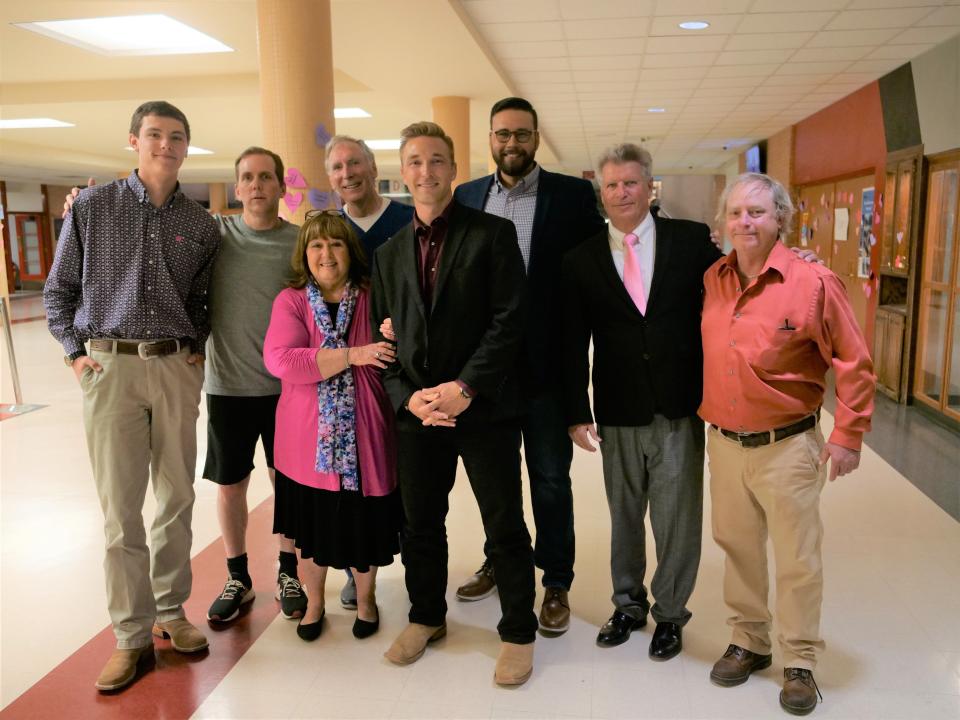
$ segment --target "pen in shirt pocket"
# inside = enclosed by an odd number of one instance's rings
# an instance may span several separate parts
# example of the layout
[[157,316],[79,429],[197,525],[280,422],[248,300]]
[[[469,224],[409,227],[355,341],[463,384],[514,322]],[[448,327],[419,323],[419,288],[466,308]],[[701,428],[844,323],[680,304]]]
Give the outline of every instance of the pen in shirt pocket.
[[785,318],[783,325],[778,327],[777,330],[791,331],[795,331],[797,328],[791,325],[789,318]]

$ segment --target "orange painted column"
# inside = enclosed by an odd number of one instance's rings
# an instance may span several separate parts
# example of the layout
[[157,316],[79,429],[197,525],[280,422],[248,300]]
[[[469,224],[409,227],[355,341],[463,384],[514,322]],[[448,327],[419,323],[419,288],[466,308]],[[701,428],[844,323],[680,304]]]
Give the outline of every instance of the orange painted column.
[[308,210],[334,207],[335,201],[324,167],[324,147],[328,139],[335,134],[334,113],[334,94],[330,0],[257,0],[258,34],[262,128],[262,146],[281,155],[286,167],[287,194],[280,204],[280,216],[299,224]]
[[209,193],[209,213],[216,214],[220,213],[227,208],[227,198],[226,185],[223,183],[208,183]]
[[458,168],[458,174],[456,179],[453,183],[454,187],[470,179],[470,103],[469,98],[456,96],[444,96],[432,98],[433,120],[442,127],[447,134],[453,140],[455,156]]

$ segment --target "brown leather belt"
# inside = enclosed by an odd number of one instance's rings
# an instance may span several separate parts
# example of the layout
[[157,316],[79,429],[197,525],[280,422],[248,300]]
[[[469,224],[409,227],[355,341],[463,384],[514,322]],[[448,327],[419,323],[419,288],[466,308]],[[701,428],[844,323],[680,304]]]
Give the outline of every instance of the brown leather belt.
[[176,353],[186,346],[188,341],[184,339],[166,339],[151,341],[135,341],[108,339],[90,339],[90,349],[111,353],[137,355],[142,359],[147,360]]
[[741,433],[711,425],[726,437],[738,442],[744,447],[758,447],[770,444],[800,433],[815,427],[819,416],[819,410],[816,415],[812,415],[790,425],[777,429],[763,432]]

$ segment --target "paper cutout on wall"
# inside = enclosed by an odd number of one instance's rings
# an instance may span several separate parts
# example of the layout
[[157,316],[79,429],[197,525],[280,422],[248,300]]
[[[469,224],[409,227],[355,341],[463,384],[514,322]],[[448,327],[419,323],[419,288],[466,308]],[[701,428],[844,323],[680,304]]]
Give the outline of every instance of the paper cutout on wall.
[[322,122],[315,127],[315,141],[318,147],[324,148],[331,138],[332,137]]
[[869,242],[871,247],[875,246],[877,242],[876,236],[872,233],[870,233],[869,238]]
[[813,232],[817,232],[818,231],[818,227],[819,219],[815,218],[813,222],[812,227]]
[[295,193],[287,192],[284,196],[284,200],[291,213],[295,214],[297,210],[304,200],[304,193]]
[[841,208],[837,207],[835,211],[835,218],[833,239],[837,241],[846,241],[849,227],[849,210],[846,208]]
[[825,207],[826,205],[826,199],[825,194],[822,193],[820,197],[820,205]]
[[862,287],[864,295],[868,299],[871,297],[873,289],[870,282],[865,282]]
[[319,190],[315,188],[311,188],[308,193],[310,204],[317,209],[325,209],[329,207],[331,203],[331,193]]
[[303,189],[308,187],[307,181],[301,172],[296,168],[290,167],[287,171],[284,180],[287,187],[298,189]]
[[862,226],[863,223],[862,218],[862,208],[856,211],[856,222],[858,226]]

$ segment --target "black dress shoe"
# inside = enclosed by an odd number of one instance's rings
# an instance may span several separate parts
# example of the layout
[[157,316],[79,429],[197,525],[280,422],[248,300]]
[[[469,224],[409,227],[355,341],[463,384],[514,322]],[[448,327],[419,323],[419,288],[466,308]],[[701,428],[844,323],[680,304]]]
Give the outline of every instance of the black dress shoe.
[[359,615],[355,620],[352,631],[355,638],[360,639],[364,639],[371,636],[377,632],[379,628],[379,611],[377,607],[377,618],[373,621],[360,620]]
[[647,621],[646,616],[636,619],[617,610],[601,628],[597,637],[597,644],[602,647],[613,647],[622,644],[628,640],[632,631],[644,627]]
[[325,614],[325,608],[321,613],[320,618],[316,622],[308,624],[303,623],[302,618],[297,627],[297,636],[306,641],[314,641],[320,637],[322,630],[322,625]]
[[666,661],[678,655],[682,649],[682,628],[677,624],[669,622],[658,622],[649,648],[649,657],[656,661]]

